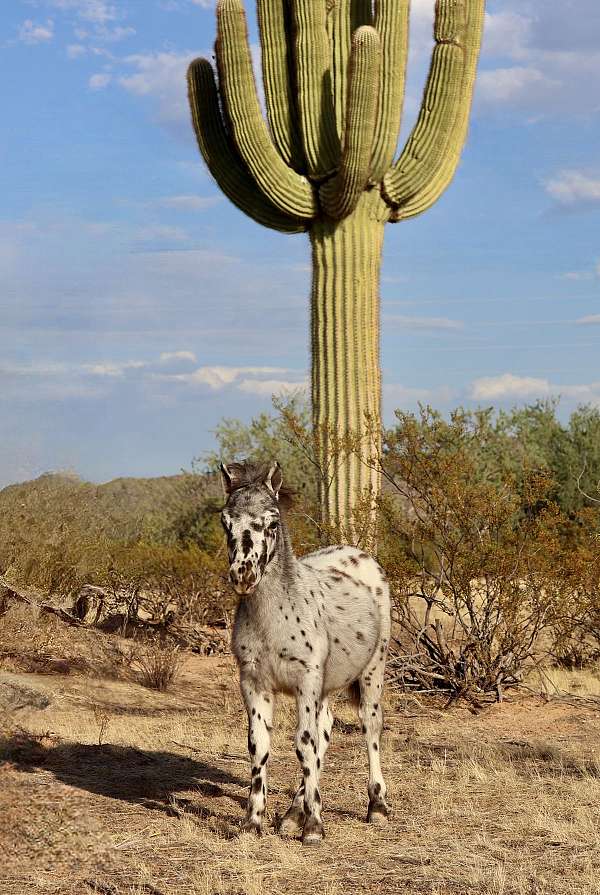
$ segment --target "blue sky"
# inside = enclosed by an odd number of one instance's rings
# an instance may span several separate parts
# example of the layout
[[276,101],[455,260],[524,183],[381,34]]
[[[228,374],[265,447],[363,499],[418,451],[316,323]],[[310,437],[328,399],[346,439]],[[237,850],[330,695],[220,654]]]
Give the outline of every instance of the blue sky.
[[[213,0],[4,0],[0,17],[1,103],[4,127],[0,148],[0,321],[0,485],[54,469],[73,469],[96,482],[120,475],[156,475],[176,472],[213,444],[212,430],[223,416],[247,418],[270,405],[270,394],[302,384],[308,375],[308,299],[310,272],[306,237],[281,235],[255,225],[223,199],[203,168],[189,124],[184,73],[190,58],[209,52],[214,36]],[[436,206],[420,218],[387,228],[382,281],[382,357],[385,415],[425,400],[444,411],[458,404],[508,406],[560,394],[563,415],[582,402],[600,403],[600,90],[600,8],[596,0],[489,0],[483,54],[469,139],[455,182]],[[414,120],[428,60],[433,0],[413,0],[410,71],[404,135]],[[245,3],[253,19],[254,0]]]

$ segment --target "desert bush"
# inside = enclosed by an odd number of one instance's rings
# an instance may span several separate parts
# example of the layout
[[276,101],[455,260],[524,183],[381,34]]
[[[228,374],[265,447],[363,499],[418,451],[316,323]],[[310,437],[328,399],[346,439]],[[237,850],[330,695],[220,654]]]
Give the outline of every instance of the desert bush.
[[448,422],[426,408],[418,416],[397,413],[397,425],[386,433],[383,456],[375,459],[390,490],[381,505],[379,536],[381,557],[392,584],[397,635],[397,654],[393,663],[395,680],[406,688],[448,693],[449,698],[463,697],[474,703],[491,695],[500,700],[505,689],[519,684],[526,669],[540,658],[540,636],[556,619],[558,589],[546,587],[552,570],[547,558],[558,553],[565,517],[549,497],[554,482],[546,476],[525,469],[517,476],[507,468],[478,465],[476,448],[487,435],[487,420],[457,411]]
[[132,649],[130,662],[130,666],[134,674],[143,686],[162,692],[167,691],[177,678],[181,670],[182,664],[182,657],[179,645],[162,638],[156,638],[144,644],[139,643]]
[[592,665],[600,660],[600,530],[595,509],[582,509],[570,520],[565,535],[555,547],[554,553],[548,559],[551,570],[547,585],[548,591],[553,591],[557,610],[554,618],[548,652],[556,664],[569,668],[582,668]]
[[[525,669],[545,653],[552,661],[577,667],[600,657],[599,539],[600,523],[600,411],[581,406],[565,425],[557,419],[555,402],[543,402],[506,413],[458,410],[447,420],[428,408],[415,415],[398,413],[395,425],[383,432],[383,454],[368,461],[382,472],[384,490],[376,508],[377,554],[393,585],[398,655],[392,665],[397,684],[478,701],[517,685]],[[275,402],[276,415],[262,414],[247,424],[225,419],[216,431],[218,450],[195,462],[195,473],[159,480],[119,480],[99,487],[68,476],[51,476],[0,491],[0,567],[9,582],[26,585],[63,606],[74,606],[85,584],[102,589],[102,625],[132,637],[144,629],[204,650],[200,627],[222,623],[233,608],[235,598],[227,584],[227,558],[218,516],[222,501],[218,471],[218,460],[281,460],[287,484],[296,492],[293,508],[286,515],[297,554],[346,539],[320,518],[319,502],[346,453],[357,449],[352,437],[312,431],[307,404],[297,399]],[[355,544],[372,548],[373,495],[365,493],[349,526]],[[320,444],[326,437],[330,445],[326,469],[321,464]]]

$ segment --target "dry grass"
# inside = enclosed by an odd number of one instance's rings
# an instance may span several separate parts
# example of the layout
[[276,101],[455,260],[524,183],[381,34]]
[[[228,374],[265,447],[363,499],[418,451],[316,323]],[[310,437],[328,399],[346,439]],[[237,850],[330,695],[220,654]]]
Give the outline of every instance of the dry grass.
[[14,603],[0,617],[0,669],[18,672],[32,672],[51,675],[60,674],[80,673],[106,677],[127,678],[129,666],[129,655],[118,638],[99,636],[97,631],[83,626],[71,627],[52,614],[47,613],[33,605]]
[[132,653],[131,666],[137,673],[139,680],[142,685],[161,692],[165,692],[173,685],[179,674],[182,666],[182,654],[178,645],[171,643],[155,640],[139,646]]
[[[45,697],[28,705],[26,694],[13,711],[14,727],[4,744],[0,801],[4,860],[0,875],[0,895],[88,895],[275,895],[395,892],[439,895],[600,895],[600,760],[600,714],[590,698],[578,703],[529,698],[512,701],[475,715],[460,707],[447,712],[393,696],[388,697],[383,762],[394,806],[394,816],[386,829],[368,827],[362,820],[366,811],[366,759],[361,735],[350,706],[341,700],[322,787],[328,838],[319,850],[306,850],[296,841],[283,841],[270,829],[260,840],[238,832],[248,785],[245,727],[234,668],[229,658],[189,659],[170,694],[156,693],[134,684],[72,675],[59,678],[29,674],[11,675],[25,690]],[[270,821],[285,808],[298,774],[292,746],[294,707],[284,699],[278,704],[271,765]]]

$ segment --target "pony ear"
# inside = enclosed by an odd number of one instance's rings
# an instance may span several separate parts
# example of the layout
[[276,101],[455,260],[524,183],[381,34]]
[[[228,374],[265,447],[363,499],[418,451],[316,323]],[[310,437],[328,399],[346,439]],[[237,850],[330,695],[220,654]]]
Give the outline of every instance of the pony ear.
[[244,465],[239,463],[232,463],[228,465],[221,463],[220,467],[224,491],[227,497],[233,492],[247,483],[246,474]]
[[274,495],[277,499],[283,480],[282,471],[279,462],[275,461],[270,468],[264,480],[264,483],[267,487]]
[[220,468],[222,483],[225,496],[229,496],[233,490],[232,485],[232,476],[227,466],[223,463],[221,463]]

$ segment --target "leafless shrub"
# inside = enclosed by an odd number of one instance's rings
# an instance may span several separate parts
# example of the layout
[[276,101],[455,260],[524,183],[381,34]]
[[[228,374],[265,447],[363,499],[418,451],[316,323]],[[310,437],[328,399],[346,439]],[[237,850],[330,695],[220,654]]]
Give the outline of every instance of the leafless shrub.
[[131,654],[131,667],[142,685],[161,692],[167,691],[177,678],[181,670],[182,664],[182,657],[179,645],[155,639],[143,645],[138,643]]

